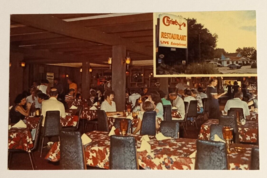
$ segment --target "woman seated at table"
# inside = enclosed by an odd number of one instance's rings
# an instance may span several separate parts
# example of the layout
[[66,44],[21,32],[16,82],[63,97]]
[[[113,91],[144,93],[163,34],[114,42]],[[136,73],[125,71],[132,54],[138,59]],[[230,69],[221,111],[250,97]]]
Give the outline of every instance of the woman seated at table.
[[20,120],[22,120],[26,117],[24,116],[29,116],[30,110],[32,104],[31,103],[27,103],[26,107],[26,111],[24,108],[25,103],[26,105],[26,98],[23,94],[19,94],[16,98],[15,100],[15,104],[10,111],[10,116],[9,114],[11,124],[12,123],[16,123]]
[[148,100],[152,102],[155,106],[155,111],[157,112],[157,116],[156,117],[161,119],[162,121],[164,120],[163,117],[163,105],[159,94],[157,93],[159,92],[151,92],[148,97]]
[[[138,124],[136,128],[133,132],[133,134],[140,134],[140,132],[143,116],[144,112],[149,111],[154,111],[156,109],[154,104],[150,101],[145,101],[142,105],[142,109],[144,110],[140,112],[138,116]],[[160,122],[162,121],[158,122],[160,120],[162,120],[156,117],[155,120],[156,118],[156,129],[159,129],[160,127]]]

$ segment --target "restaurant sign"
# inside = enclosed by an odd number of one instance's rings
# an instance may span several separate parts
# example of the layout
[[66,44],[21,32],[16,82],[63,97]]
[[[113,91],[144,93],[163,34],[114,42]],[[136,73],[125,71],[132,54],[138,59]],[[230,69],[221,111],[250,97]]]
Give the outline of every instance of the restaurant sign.
[[159,46],[162,47],[181,48],[187,48],[187,39],[188,41],[187,32],[187,20],[180,16],[178,16],[167,14],[160,14],[159,17]]

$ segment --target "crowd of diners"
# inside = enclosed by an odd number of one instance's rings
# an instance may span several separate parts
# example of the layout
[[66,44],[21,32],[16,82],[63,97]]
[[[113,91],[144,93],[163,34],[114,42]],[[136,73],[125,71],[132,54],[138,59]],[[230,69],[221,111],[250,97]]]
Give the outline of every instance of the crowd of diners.
[[[161,123],[164,119],[164,114],[163,105],[172,105],[172,108],[177,110],[178,117],[172,118],[174,120],[183,120],[185,116],[185,106],[184,102],[189,102],[193,100],[197,100],[197,113],[204,113],[202,99],[207,97],[207,103],[209,114],[209,118],[219,118],[221,114],[226,114],[230,108],[241,107],[243,110],[244,117],[250,117],[248,102],[243,101],[244,93],[238,86],[234,91],[233,98],[231,96],[226,103],[223,111],[220,110],[218,99],[223,96],[229,94],[229,91],[219,94],[216,87],[218,83],[217,78],[211,78],[208,86],[205,90],[201,87],[194,88],[190,88],[182,81],[177,84],[175,88],[169,88],[169,93],[166,93],[158,89],[150,91],[148,88],[127,90],[125,104],[132,107],[130,107],[131,112],[137,112],[139,121],[138,126],[133,131],[134,135],[139,133],[141,126],[143,113],[147,111],[156,111],[156,128],[158,129]],[[107,86],[104,91],[100,89],[90,89],[90,98],[84,98],[77,87],[77,84],[70,79],[68,79],[69,88],[68,92],[64,95],[64,86],[55,78],[53,87],[49,87],[49,82],[46,80],[42,80],[40,85],[38,85],[34,82],[28,93],[24,92],[16,97],[14,104],[10,108],[10,123],[16,123],[20,120],[23,120],[25,116],[29,116],[36,109],[40,109],[41,113],[45,118],[46,111],[53,110],[59,110],[62,118],[66,116],[65,111],[71,107],[76,100],[86,99],[88,106],[93,106],[96,102],[102,111],[103,109],[107,114],[117,112],[116,105],[114,98],[116,97],[114,92]],[[188,122],[194,123],[195,119],[191,118],[187,118]],[[257,108],[256,98],[254,102]],[[45,120],[43,118],[43,126]]]

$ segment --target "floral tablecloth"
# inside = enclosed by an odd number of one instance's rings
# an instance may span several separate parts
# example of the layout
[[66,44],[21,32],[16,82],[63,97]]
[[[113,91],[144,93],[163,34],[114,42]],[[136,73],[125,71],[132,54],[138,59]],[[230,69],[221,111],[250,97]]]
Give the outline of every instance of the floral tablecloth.
[[[195,159],[196,158],[189,156],[196,151],[196,139],[185,139],[187,138],[172,139],[160,141],[156,140],[154,137],[150,136],[151,154],[146,151],[137,152],[138,162],[139,160],[139,165],[145,169],[162,170],[173,170],[177,169],[184,170],[189,170],[194,169]],[[85,147],[85,156],[86,164],[90,166],[102,168],[109,169],[110,140],[107,132],[94,131],[86,134],[92,139],[92,142]],[[241,169],[245,170],[250,168],[251,153],[252,145],[236,144],[232,144],[230,148],[233,152],[237,146],[243,149],[243,152],[235,152],[228,154],[229,169],[233,170],[236,169]],[[44,159],[55,162],[60,159],[59,143],[56,141]],[[135,137],[137,142],[136,141],[137,150],[141,145],[141,135],[130,135]]]
[[32,129],[36,128],[38,124],[40,117],[25,117],[24,121],[27,126],[27,128]]
[[30,130],[27,128],[23,128],[18,129],[16,128],[12,128],[9,130],[8,141],[8,148],[11,149],[16,149],[20,150],[29,151],[33,146],[33,142]]
[[60,122],[63,127],[72,127],[70,126],[75,127],[77,125],[79,118],[77,115],[66,115],[66,118],[62,118],[61,117]]
[[[238,124],[239,140],[240,142],[251,143],[257,143],[258,141],[258,123],[255,121],[246,121],[246,123],[247,124],[243,125]],[[201,125],[200,132],[198,136],[199,139],[204,140],[210,140],[210,126],[213,124],[219,124],[219,120],[217,119],[210,119],[203,124]]]

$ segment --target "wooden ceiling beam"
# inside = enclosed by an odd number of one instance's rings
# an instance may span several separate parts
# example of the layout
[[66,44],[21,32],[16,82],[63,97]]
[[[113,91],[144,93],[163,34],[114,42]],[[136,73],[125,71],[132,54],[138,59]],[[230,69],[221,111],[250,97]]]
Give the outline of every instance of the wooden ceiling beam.
[[79,40],[71,38],[65,37],[61,37],[57,38],[52,38],[48,39],[36,40],[22,41],[18,43],[15,44],[24,45],[34,45],[49,44],[57,44],[64,43],[75,42],[79,41]]
[[129,23],[136,22],[153,20],[153,13],[146,13],[144,14],[129,15],[123,16],[114,17],[102,18],[96,19],[84,20],[69,22],[70,23],[84,26],[89,27],[103,26],[112,25],[116,25],[125,23]]
[[18,41],[26,41],[37,40],[46,39],[53,38],[62,37],[61,35],[50,33],[45,32],[43,33],[33,34],[21,35],[11,36],[10,39],[11,42]]
[[[30,26],[51,32],[83,40],[95,42],[108,45],[118,45],[118,44],[126,46],[126,48],[132,51],[143,54],[151,56],[153,56],[153,51],[149,51],[143,46],[122,38],[121,39],[119,35],[114,35],[106,34],[102,32],[96,30],[65,22],[55,17],[48,15],[11,15],[11,20],[14,21]],[[151,29],[153,29],[153,26],[151,22]]]
[[142,31],[137,31],[131,32],[127,32],[115,33],[118,35],[122,37],[123,38],[137,37],[148,36],[153,36],[153,30],[146,30]]
[[90,47],[99,46],[95,43],[80,41],[79,41],[75,42],[76,43],[72,42],[59,44],[48,44],[50,45],[44,44],[36,46],[33,46],[32,49],[53,49],[66,48],[81,47],[92,48]]
[[94,28],[93,29],[107,33],[114,33],[123,32],[136,31],[149,30],[153,30],[153,20],[148,21],[138,22],[126,24],[115,25],[109,26],[105,26]]
[[44,31],[36,28],[28,27],[18,27],[16,28],[11,28],[10,31],[11,36],[14,35],[20,35],[24,34],[37,33],[43,32]]

